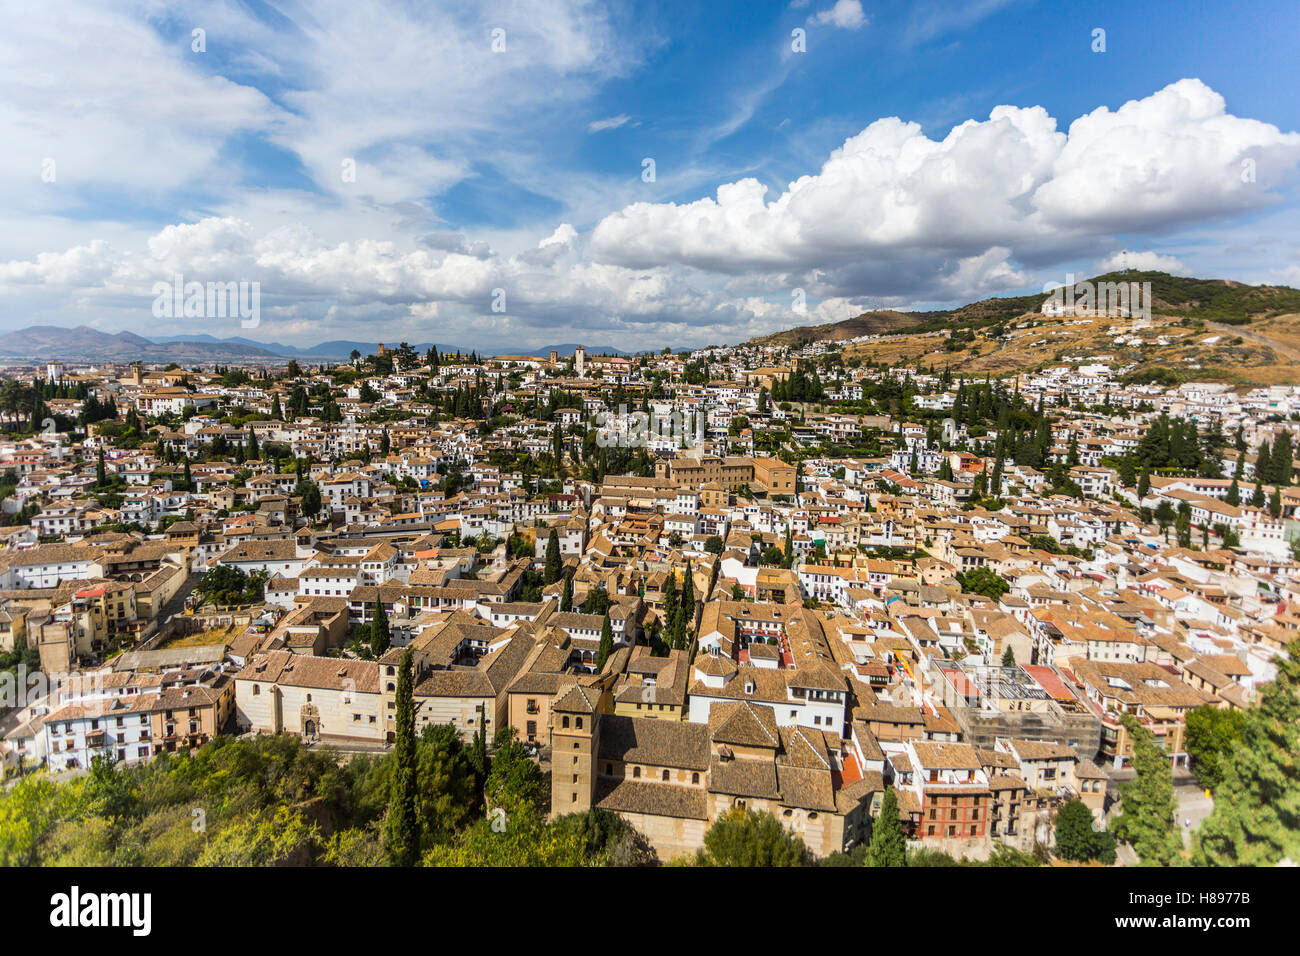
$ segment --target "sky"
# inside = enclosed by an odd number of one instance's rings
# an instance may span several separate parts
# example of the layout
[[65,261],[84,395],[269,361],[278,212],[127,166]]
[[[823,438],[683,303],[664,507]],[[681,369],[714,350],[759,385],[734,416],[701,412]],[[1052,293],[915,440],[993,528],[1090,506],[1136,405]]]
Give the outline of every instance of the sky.
[[[306,346],[328,340],[436,342],[499,352],[573,342],[632,350],[734,343],[774,330],[841,320],[873,308],[941,308],[995,295],[1019,295],[1119,266],[1300,287],[1300,98],[1296,97],[1300,12],[1294,0],[1202,3],[1188,0],[1074,4],[1027,0],[605,2],[516,0],[501,3],[209,0],[205,2],[0,0],[0,333],[33,325],[87,326],[148,336],[200,334]],[[221,314],[158,317],[159,282],[257,283],[257,326]]]

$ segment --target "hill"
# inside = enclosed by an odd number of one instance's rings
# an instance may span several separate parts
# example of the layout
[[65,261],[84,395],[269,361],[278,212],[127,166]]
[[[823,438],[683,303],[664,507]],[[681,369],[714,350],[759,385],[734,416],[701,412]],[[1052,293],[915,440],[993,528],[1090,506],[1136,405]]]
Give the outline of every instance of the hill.
[[815,326],[803,326],[753,339],[747,344],[774,346],[795,346],[813,342],[832,341],[845,341],[862,336],[877,334],[916,325],[916,313],[883,310],[868,312],[843,321]]
[[[1300,291],[1286,286],[1255,286],[1234,281],[1188,278],[1155,271],[1110,272],[1090,279],[1091,283],[1151,282],[1152,312],[1158,314],[1236,325],[1300,312]],[[845,341],[871,334],[916,334],[939,331],[982,328],[1039,313],[1048,294],[1040,292],[1022,296],[989,298],[951,309],[927,311],[871,311],[837,323],[799,327],[750,340],[750,345],[793,345],[823,341]]]

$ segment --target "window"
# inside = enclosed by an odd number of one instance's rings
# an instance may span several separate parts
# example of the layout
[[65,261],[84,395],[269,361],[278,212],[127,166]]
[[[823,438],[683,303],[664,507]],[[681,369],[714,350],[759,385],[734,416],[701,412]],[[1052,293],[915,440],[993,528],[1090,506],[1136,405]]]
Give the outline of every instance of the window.
[[633,767],[633,779],[639,779],[641,775],[641,767]]
[[566,715],[562,717],[562,728],[567,729],[570,725],[569,717]]
[[670,778],[670,772],[666,769],[662,771],[662,779],[664,782],[668,782]]
[[698,784],[699,782],[700,776],[698,772],[693,772],[691,779],[692,784]]

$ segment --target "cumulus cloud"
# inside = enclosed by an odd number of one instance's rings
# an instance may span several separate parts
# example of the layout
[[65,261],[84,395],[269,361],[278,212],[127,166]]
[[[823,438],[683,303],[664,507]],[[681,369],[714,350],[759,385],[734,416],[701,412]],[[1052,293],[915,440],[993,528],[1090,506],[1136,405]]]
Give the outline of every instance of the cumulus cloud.
[[[911,252],[946,262],[980,257],[999,246],[1018,259],[1046,246],[1063,259],[1063,240],[1076,239],[1078,252],[1100,235],[1161,230],[1188,219],[1241,213],[1279,200],[1274,188],[1295,182],[1300,153],[1300,135],[1226,113],[1223,98],[1198,80],[1184,80],[1112,112],[1103,108],[1078,119],[1063,133],[1045,109],[997,106],[987,120],[962,122],[940,141],[927,138],[918,124],[891,117],[878,120],[835,150],[817,173],[799,178],[775,197],[755,178],[720,185],[715,196],[684,203],[635,203],[602,219],[592,233],[591,248],[598,260],[639,267],[676,263],[723,273],[839,267]],[[1255,181],[1241,175],[1247,161],[1254,160]]]
[[868,23],[859,0],[837,0],[833,7],[819,12],[815,15],[816,22],[823,25],[830,24],[836,28],[855,30],[859,29]]

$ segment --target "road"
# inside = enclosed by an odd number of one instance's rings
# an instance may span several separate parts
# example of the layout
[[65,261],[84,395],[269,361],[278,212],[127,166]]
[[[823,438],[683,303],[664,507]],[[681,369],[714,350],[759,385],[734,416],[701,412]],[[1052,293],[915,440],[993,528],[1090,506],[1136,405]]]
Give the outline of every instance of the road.
[[1227,335],[1238,336],[1244,339],[1270,348],[1279,354],[1293,361],[1300,361],[1300,350],[1284,344],[1259,333],[1250,331],[1244,326],[1229,325],[1211,322],[1205,322],[1206,327]]
[[[1178,806],[1177,824],[1182,832],[1185,846],[1190,847],[1191,833],[1197,829],[1202,821],[1213,810],[1213,801],[1201,787],[1194,783],[1176,784],[1174,791],[1175,800]],[[1184,824],[1190,819],[1190,827]]]

